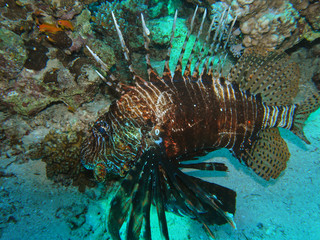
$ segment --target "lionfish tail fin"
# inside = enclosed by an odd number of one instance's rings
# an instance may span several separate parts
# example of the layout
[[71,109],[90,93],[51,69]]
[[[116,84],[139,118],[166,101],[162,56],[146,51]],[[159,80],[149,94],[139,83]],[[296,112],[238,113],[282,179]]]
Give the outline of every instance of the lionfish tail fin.
[[303,132],[303,127],[305,122],[309,115],[319,107],[320,98],[318,93],[313,94],[305,99],[301,104],[293,104],[294,100],[298,93],[300,73],[297,64],[289,61],[289,57],[285,52],[279,51],[271,51],[260,48],[247,48],[238,62],[230,71],[228,76],[228,80],[234,83],[243,90],[251,93],[260,98],[263,103],[265,117],[263,121],[263,125],[258,137],[249,148],[244,151],[237,149],[233,149],[233,153],[255,172],[264,179],[277,178],[285,168],[290,155],[286,142],[282,138],[277,127],[289,129],[304,141],[310,143],[306,138]]
[[281,51],[271,51],[260,48],[248,48],[244,53],[236,65],[229,71],[228,80],[236,84],[243,90],[255,95],[258,101],[262,101],[264,112],[264,116],[262,128],[257,139],[249,146],[244,151],[240,149],[233,149],[233,153],[257,174],[266,180],[277,178],[286,167],[286,164],[289,159],[290,155],[286,142],[282,138],[277,127],[290,129],[292,127],[294,114],[297,108],[293,101],[297,94],[300,75],[298,66],[294,63],[289,63],[289,56],[285,53]]
[[297,108],[294,117],[293,125],[291,129],[291,131],[307,144],[310,144],[309,140],[308,140],[304,134],[303,129],[305,122],[310,115],[312,113],[317,110],[320,106],[320,94],[316,92],[314,93],[304,99],[301,103],[297,105]]

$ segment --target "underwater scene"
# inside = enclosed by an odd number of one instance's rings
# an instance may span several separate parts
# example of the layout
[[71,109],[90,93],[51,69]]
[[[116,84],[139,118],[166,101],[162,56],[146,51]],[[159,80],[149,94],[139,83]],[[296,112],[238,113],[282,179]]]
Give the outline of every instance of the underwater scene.
[[127,239],[220,240],[320,240],[320,1],[302,0],[162,0],[16,0],[0,0],[0,239],[9,240]]

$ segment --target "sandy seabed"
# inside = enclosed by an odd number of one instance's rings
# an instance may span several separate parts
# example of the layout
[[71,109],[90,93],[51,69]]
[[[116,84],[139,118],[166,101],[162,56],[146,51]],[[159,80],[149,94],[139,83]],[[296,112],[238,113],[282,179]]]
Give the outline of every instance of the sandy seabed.
[[[293,134],[286,130],[282,130],[281,134],[287,142],[291,155],[286,171],[276,180],[267,182],[254,175],[252,171],[243,166],[226,150],[222,150],[211,153],[202,159],[206,161],[225,162],[229,168],[229,172],[223,175],[219,175],[208,172],[189,172],[189,174],[199,176],[208,181],[212,181],[235,190],[237,194],[237,210],[234,219],[237,225],[237,230],[228,225],[211,227],[218,240],[240,239],[247,240],[273,240],[277,239],[300,240],[316,240],[320,239],[320,127],[320,109],[310,116],[304,129],[307,138],[311,141],[311,145],[306,145]],[[0,162],[1,175],[0,180],[0,207],[1,211],[0,226],[0,237],[7,240],[36,239],[43,239],[48,240],[55,239],[110,239],[106,229],[106,216],[111,195],[104,193],[102,185],[92,189],[87,189],[85,193],[80,193],[77,188],[60,186],[47,179],[45,172],[45,163],[39,160],[24,161],[22,155],[18,162],[16,158],[3,158]],[[197,222],[168,213],[167,218],[171,239],[177,240],[190,239],[209,239],[201,225]],[[152,230],[154,239],[160,239],[155,209],[152,209]]]

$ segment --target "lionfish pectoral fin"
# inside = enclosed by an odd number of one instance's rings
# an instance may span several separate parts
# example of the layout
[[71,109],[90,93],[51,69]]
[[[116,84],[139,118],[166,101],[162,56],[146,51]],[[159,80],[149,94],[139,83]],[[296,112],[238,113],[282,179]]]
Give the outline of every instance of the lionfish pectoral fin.
[[203,162],[199,163],[194,163],[190,164],[184,163],[179,163],[179,167],[182,168],[189,168],[201,170],[212,171],[228,171],[228,167],[223,163],[213,162]]
[[151,239],[150,228],[150,209],[152,193],[151,188],[152,175],[150,173],[150,164],[139,159],[136,164],[128,173],[123,181],[111,202],[110,212],[108,218],[108,229],[112,238],[115,239],[120,239],[120,230],[126,218],[129,216],[127,228],[127,235],[126,239],[139,239],[143,222],[145,225],[145,230],[148,232],[144,234],[145,239]]
[[126,232],[126,239],[140,239],[142,230],[143,229],[142,239],[151,239],[150,213],[151,203],[153,201],[157,209],[157,210],[161,233],[164,239],[169,239],[168,231],[165,213],[165,200],[163,194],[161,172],[160,174],[159,167],[160,159],[164,154],[160,152],[161,150],[157,148],[153,148],[145,152],[137,161],[135,165],[127,174],[116,194],[111,202],[111,206],[108,221],[108,229],[113,239],[120,239],[120,230],[126,218],[128,218],[128,222]]
[[132,207],[127,228],[127,239],[133,240],[136,239],[140,239],[140,234],[143,223],[145,221],[146,228],[145,235],[145,239],[151,239],[150,224],[150,214],[151,198],[152,194],[151,189],[151,183],[150,179],[152,178],[152,174],[150,174],[150,168],[147,167],[142,170],[142,173],[138,183],[135,186],[132,199]]
[[166,158],[166,154],[162,148],[161,149],[158,145],[153,148],[142,155],[142,159],[150,164],[151,168],[152,182],[151,181],[152,187],[152,198],[154,203],[157,210],[158,217],[161,234],[163,239],[169,240],[169,236],[166,217],[165,212],[166,209],[165,204],[165,196],[162,192],[166,190],[162,188],[165,184],[164,185],[164,181],[163,176],[160,170],[160,164],[163,158]]
[[258,175],[266,180],[270,180],[270,178],[276,179],[280,174],[286,167],[286,164],[290,157],[290,153],[286,143],[281,136],[278,128],[272,128],[270,129],[266,129],[261,131],[257,140],[253,142],[252,147],[241,153],[236,150],[232,152],[234,152],[238,158],[245,162],[245,164],[251,168]]
[[188,214],[194,215],[195,218],[200,222],[207,225],[229,223],[234,226],[234,221],[229,217],[235,213],[235,205],[236,193],[232,190],[213,183],[210,183],[194,177],[188,175],[184,173],[177,169],[176,173],[170,177],[173,184],[180,192],[180,194],[185,200],[186,205],[191,212]]
[[197,178],[187,175],[180,170],[178,165],[172,162],[167,157],[163,156],[160,163],[160,179],[159,184],[164,183],[162,189],[164,194],[165,204],[169,210],[170,209],[176,213],[185,215],[195,219],[202,223],[212,238],[214,235],[209,228],[208,225],[229,223],[233,226],[235,226],[232,217],[235,212],[236,193],[232,190],[213,183],[206,182]]

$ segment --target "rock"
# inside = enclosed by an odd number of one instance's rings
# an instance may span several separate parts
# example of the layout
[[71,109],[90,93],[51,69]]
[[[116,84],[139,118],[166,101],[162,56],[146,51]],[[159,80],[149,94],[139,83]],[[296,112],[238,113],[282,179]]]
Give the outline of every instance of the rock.
[[70,228],[70,229],[74,230],[77,229],[83,225],[86,221],[87,206],[86,206],[83,204],[77,204],[75,203],[71,205],[66,207],[62,207],[57,210],[55,215],[57,219],[58,218],[65,219],[65,220],[68,224]]
[[0,28],[0,86],[2,90],[5,85],[5,81],[16,78],[18,74],[22,69],[25,62],[27,58],[27,52],[24,46],[23,40],[18,35],[11,31],[4,28]]

